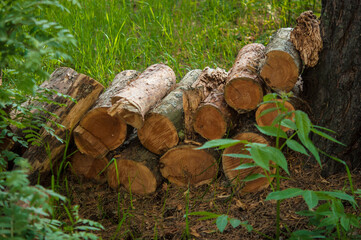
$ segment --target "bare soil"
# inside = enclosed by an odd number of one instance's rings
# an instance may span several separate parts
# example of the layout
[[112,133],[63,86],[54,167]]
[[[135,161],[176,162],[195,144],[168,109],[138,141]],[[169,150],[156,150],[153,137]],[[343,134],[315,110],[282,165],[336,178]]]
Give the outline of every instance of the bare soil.
[[[67,173],[68,187],[68,192],[62,193],[70,198],[73,204],[80,205],[79,213],[81,217],[100,222],[106,228],[100,234],[103,239],[186,239],[186,220],[185,215],[188,207],[188,212],[206,211],[221,214],[225,214],[242,221],[246,221],[253,226],[255,231],[249,232],[243,227],[232,228],[229,224],[223,233],[219,233],[214,220],[199,220],[199,216],[190,216],[188,223],[191,239],[267,239],[265,235],[273,237],[275,233],[276,207],[276,201],[265,201],[266,196],[271,192],[271,187],[258,193],[244,194],[233,190],[220,169],[219,177],[211,184],[198,187],[180,188],[165,181],[154,194],[144,196],[132,195],[121,189],[117,192],[109,187],[106,182],[101,183],[84,179]],[[281,189],[292,188],[319,190],[347,190],[347,173],[340,173],[324,179],[321,175],[321,170],[318,164],[305,164],[308,160],[294,154],[288,156],[291,178],[281,180]],[[296,214],[297,211],[306,210],[307,206],[301,196],[281,202],[281,231],[286,233],[301,229],[309,228],[307,219]],[[361,171],[352,173],[355,189],[361,189]],[[350,206],[346,206],[348,212],[356,211]],[[282,171],[283,176],[288,175]]]

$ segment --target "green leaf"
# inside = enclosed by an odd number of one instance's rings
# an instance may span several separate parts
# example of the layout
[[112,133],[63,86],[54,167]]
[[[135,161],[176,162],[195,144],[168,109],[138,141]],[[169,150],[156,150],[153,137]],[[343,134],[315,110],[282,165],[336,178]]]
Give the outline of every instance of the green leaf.
[[220,232],[222,233],[226,227],[228,222],[228,216],[224,215],[222,215],[218,217],[216,221],[216,225]]
[[311,140],[310,140],[307,135],[307,137],[303,138],[300,138],[300,139],[303,144],[312,154],[315,158],[318,163],[319,163],[320,167],[322,167],[322,165],[318,151],[318,150],[314,145]]
[[349,217],[348,217],[345,215],[341,217],[340,221],[341,225],[345,230],[347,233],[350,229],[350,221]]
[[332,226],[336,226],[338,223],[339,218],[336,216],[333,215],[329,216],[321,220],[321,222],[318,227]]
[[215,139],[217,140],[212,140],[207,142],[202,146],[195,149],[205,149],[210,148],[219,147],[219,149],[227,148],[228,147],[233,146],[240,143],[246,143],[246,141],[243,141],[231,139]]
[[308,137],[309,133],[311,130],[311,122],[307,114],[301,111],[297,110],[296,112],[295,110],[295,115],[296,125],[298,130],[298,134],[300,138],[305,139]]
[[288,168],[287,160],[286,159],[282,152],[278,149],[273,147],[271,147],[267,146],[269,147],[264,147],[263,149],[270,159],[273,161],[283,169],[287,172],[286,173],[290,175]]
[[286,145],[291,149],[294,151],[299,152],[305,155],[309,156],[309,155],[306,150],[301,144],[294,140],[290,139],[289,138],[286,142]]
[[227,156],[237,158],[242,158],[251,159],[253,158],[249,155],[245,154],[223,154],[223,156]]
[[231,170],[239,170],[251,168],[255,167],[257,166],[253,163],[247,163],[243,164]]
[[311,126],[314,128],[316,128],[330,132],[336,134],[336,132],[330,129],[323,127],[315,125]]
[[243,179],[242,181],[246,182],[248,181],[252,181],[260,178],[264,178],[266,176],[262,174],[252,174],[248,176]]
[[312,191],[308,190],[305,190],[302,195],[306,203],[307,204],[309,209],[312,209],[318,205],[318,197],[316,193]]
[[237,219],[232,218],[232,219],[229,220],[231,225],[232,225],[233,229],[234,228],[238,227],[241,223],[241,221]]
[[296,188],[290,188],[288,189],[284,189],[286,190],[272,192],[267,196],[266,200],[281,200],[291,198],[302,195],[304,191],[304,190]]
[[269,163],[270,159],[269,159],[268,155],[265,154],[262,147],[255,145],[252,144],[251,147],[250,152],[252,156],[254,162],[259,166],[264,169],[269,171]]
[[274,108],[270,108],[263,111],[259,114],[257,118],[258,118],[258,119],[267,114],[278,110],[280,108],[275,107]]
[[307,230],[298,230],[294,232],[293,232],[290,239],[304,240],[317,239],[321,239],[326,238],[326,237],[316,232],[311,231]]
[[314,128],[312,128],[311,131],[329,140],[339,144],[343,146],[348,146],[339,141],[327,134],[317,130]]
[[[206,216],[210,217],[215,218],[219,217],[219,215],[211,212],[201,211],[197,211],[199,212],[192,212],[187,214],[190,216]],[[183,216],[186,217],[186,215]]]
[[260,126],[256,125],[257,129],[262,133],[266,135],[271,136],[278,137],[276,136],[283,138],[287,138],[287,134],[280,129],[276,127],[272,126]]
[[353,196],[351,196],[343,192],[339,192],[323,191],[319,191],[315,193],[319,194],[323,194],[331,197],[337,198],[339,199],[348,201],[354,204],[356,204],[356,202]]
[[263,97],[263,102],[267,102],[269,101],[276,100],[278,96],[277,93],[270,93],[264,96]]

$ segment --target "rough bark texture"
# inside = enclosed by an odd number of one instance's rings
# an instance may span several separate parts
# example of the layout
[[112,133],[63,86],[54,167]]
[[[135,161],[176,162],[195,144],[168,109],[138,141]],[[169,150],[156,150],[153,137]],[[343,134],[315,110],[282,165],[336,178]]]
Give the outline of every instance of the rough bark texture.
[[120,117],[116,115],[112,117],[107,112],[111,105],[111,97],[117,94],[139,75],[138,71],[128,70],[120,73],[116,76],[107,90],[101,94],[95,105],[82,119],[74,131],[74,140],[80,152],[91,156],[95,158],[102,158],[111,150],[113,150],[123,143],[127,134],[127,126],[124,120]]
[[188,184],[197,186],[210,183],[212,180],[216,178],[218,170],[218,165],[216,159],[209,153],[203,150],[194,149],[198,146],[190,145],[182,145],[171,149],[161,157],[160,162],[160,170],[163,176],[173,183],[179,186],[188,186]]
[[291,31],[290,38],[295,47],[299,52],[302,60],[305,65],[309,67],[314,67],[317,63],[319,59],[319,53],[323,46],[320,30],[320,22],[317,18],[312,11],[307,11],[302,13],[297,19],[297,26]]
[[[255,180],[251,181],[243,182],[243,179],[250,175],[259,173],[264,174],[264,170],[260,167],[256,167],[239,170],[232,170],[241,164],[250,163],[254,161],[252,159],[244,158],[236,158],[228,156],[225,156],[225,154],[234,154],[232,153],[241,154],[245,154],[250,155],[248,151],[244,148],[244,144],[239,144],[229,147],[224,150],[222,160],[223,170],[227,178],[231,181],[234,186],[241,187],[241,192],[256,192],[264,189],[268,187],[270,183],[267,178],[259,178]],[[250,142],[269,144],[265,138],[258,134],[249,132],[240,133],[235,136],[234,139],[241,140],[246,140]]]
[[266,59],[260,63],[260,74],[264,81],[273,89],[277,91],[284,91],[288,92],[293,88],[297,81],[300,73],[302,69],[302,62],[298,52],[290,40],[290,34],[293,28],[283,28],[278,30],[273,34],[271,39],[266,49]]
[[112,188],[116,188],[120,185],[129,191],[133,193],[140,194],[147,194],[155,192],[157,186],[161,183],[162,179],[158,166],[159,160],[158,156],[150,152],[144,148],[141,144],[138,139],[134,139],[134,141],[118,155],[113,157],[117,160],[116,161],[117,167],[113,162],[109,168],[108,167],[107,178],[108,183]]
[[138,129],[141,128],[144,122],[144,118],[145,114],[165,96],[173,89],[176,83],[176,76],[171,68],[164,64],[154,64],[146,69],[140,76],[129,84],[127,88],[126,88],[116,95],[112,97],[112,106],[107,112],[112,116],[117,115],[124,119],[126,123]]
[[188,90],[200,75],[201,70],[192,70],[182,79],[175,90],[170,93],[162,100],[158,106],[153,109],[146,115],[143,127],[138,130],[138,136],[142,144],[150,151],[157,154],[162,154],[171,148],[177,145],[179,140],[178,133],[184,132],[183,105],[182,103],[183,99],[183,92]]
[[183,97],[184,120],[185,128],[185,137],[187,140],[191,140],[195,139],[193,126],[194,120],[194,115],[197,109],[201,103],[211,92],[216,91],[223,91],[223,90],[228,74],[225,70],[220,68],[214,69],[206,67],[202,72],[196,82],[192,85],[191,89],[184,92]]
[[99,181],[103,179],[105,174],[100,174],[106,167],[108,163],[108,162],[107,158],[95,158],[91,156],[86,155],[79,152],[77,152],[71,157],[70,161],[71,165],[70,167],[72,171],[74,174],[84,176],[85,178],[92,179]]
[[[280,108],[276,103],[266,103],[266,104],[259,105],[261,106],[257,109],[255,116],[256,121],[259,126],[271,126],[275,118],[281,113]],[[284,105],[288,112],[289,111],[295,111],[295,110],[294,106],[290,103],[285,101]],[[289,131],[290,129],[286,127],[282,126],[281,125],[281,129],[285,132]],[[287,118],[292,120],[293,117],[294,119],[294,114],[292,114],[292,116]],[[264,113],[262,116],[262,113],[266,111],[272,111],[270,112]],[[282,99],[277,101],[282,102]],[[278,127],[278,124],[276,124],[275,127]],[[273,111],[271,110],[274,109]]]
[[200,105],[195,113],[193,127],[195,131],[203,137],[209,140],[214,139],[219,139],[223,137],[226,133],[228,128],[235,124],[234,120],[236,116],[236,112],[227,105],[224,99],[223,91],[217,90],[208,95],[208,96]]
[[[314,122],[318,125],[329,128],[337,132],[336,139],[347,145],[347,148],[314,135],[313,140],[320,149],[349,163],[353,168],[361,166],[360,158],[361,154],[361,74],[360,66],[361,62],[361,8],[360,1],[356,0],[347,0],[343,1],[333,0],[322,1],[321,26],[321,30],[324,49],[321,51],[319,63],[312,69],[306,70],[303,76],[304,80],[306,100],[310,103],[313,111]],[[325,176],[345,168],[341,166],[336,166],[334,161],[327,162],[327,166],[323,168]]]
[[249,44],[245,46],[240,50],[238,54],[235,62],[229,74],[227,79],[227,83],[224,90],[225,99],[228,105],[240,113],[248,112],[256,108],[258,104],[262,101],[264,92],[264,85],[263,81],[259,78],[258,73],[258,67],[260,62],[264,57],[265,47],[261,44],[253,43],[255,44]]
[[[76,100],[76,102],[58,95],[54,95],[52,100],[62,104],[66,104],[66,107],[52,104],[42,106],[48,111],[57,115],[59,120],[49,116],[49,118],[64,126],[64,129],[56,129],[54,134],[65,140],[68,134],[78,123],[82,117],[96,101],[99,95],[104,89],[102,85],[93,79],[85,75],[80,74],[69,68],[59,68],[52,73],[49,80],[43,83],[40,87],[56,90],[61,93],[69,96]],[[37,173],[41,172],[43,174],[50,171],[50,166],[54,166],[58,160],[62,157],[65,149],[65,145],[49,134],[42,128],[40,132],[43,144],[40,146],[30,146],[23,155],[24,158],[28,158],[32,166],[32,172],[29,177],[32,182],[35,182],[37,178]],[[49,146],[49,156],[46,150],[46,146]]]

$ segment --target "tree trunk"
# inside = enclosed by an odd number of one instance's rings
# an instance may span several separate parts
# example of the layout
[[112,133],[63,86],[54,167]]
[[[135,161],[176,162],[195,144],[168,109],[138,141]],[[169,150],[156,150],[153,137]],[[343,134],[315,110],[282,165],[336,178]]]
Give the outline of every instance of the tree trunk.
[[[236,158],[225,155],[228,154],[243,154],[250,155],[248,151],[244,148],[244,144],[241,143],[225,149],[223,153],[222,162],[223,170],[226,176],[232,184],[238,188],[240,187],[242,192],[256,192],[264,189],[268,187],[270,183],[266,177],[259,178],[255,180],[251,181],[243,182],[242,180],[248,176],[254,174],[264,174],[264,170],[260,167],[256,167],[239,170],[232,170],[242,164],[254,162],[252,159],[244,158]],[[245,133],[240,133],[235,136],[234,139],[241,140],[246,140],[250,142],[269,144],[267,140],[259,134],[248,132],[243,132]]]
[[[310,103],[313,111],[314,122],[318,125],[329,128],[337,132],[336,139],[347,145],[347,148],[317,136],[313,136],[313,140],[317,146],[328,154],[335,156],[347,162],[354,168],[361,167],[361,95],[361,72],[360,68],[361,62],[361,6],[359,0],[347,0],[343,1],[333,0],[326,1],[322,1],[321,26],[321,30],[324,47],[320,55],[320,61],[314,68],[306,70],[303,76],[304,80],[306,100]],[[324,169],[324,175],[331,174],[345,167],[340,166],[336,166],[334,161],[330,161]]]
[[[257,110],[255,116],[256,121],[259,126],[271,126],[273,122],[280,113],[281,113],[280,108],[276,103],[265,103],[260,106]],[[291,103],[286,101],[284,105],[288,112],[289,111],[295,111],[294,107]],[[286,127],[282,126],[281,125],[281,130],[285,132],[289,131],[290,129]],[[295,114],[292,114],[292,117],[287,117],[287,119],[291,119],[294,118]],[[277,101],[282,102],[282,99]],[[278,124],[276,124],[275,127],[278,127]]]
[[107,158],[103,157],[104,158],[94,158],[94,157],[83,154],[80,152],[76,152],[75,154],[71,156],[70,161],[71,164],[70,167],[73,173],[77,175],[81,175],[85,177],[85,178],[92,179],[99,181],[103,179],[104,178],[104,174],[100,174],[106,167],[108,163],[108,162]]
[[116,188],[120,185],[129,191],[133,193],[140,194],[147,194],[155,192],[157,186],[161,183],[162,179],[159,169],[158,162],[159,164],[159,157],[145,149],[141,144],[138,139],[134,139],[134,141],[118,155],[113,157],[117,160],[108,168],[107,177],[108,183],[112,188]]
[[289,92],[293,88],[297,81],[300,73],[302,69],[302,62],[298,52],[294,46],[290,39],[290,34],[293,28],[283,28],[276,31],[273,35],[266,49],[266,57],[265,61],[261,62],[260,67],[260,74],[268,86],[277,91],[282,91]]
[[138,136],[142,144],[150,151],[157,154],[162,154],[171,148],[177,145],[179,140],[178,134],[184,131],[183,106],[182,102],[183,96],[183,92],[188,90],[200,75],[201,70],[193,70],[186,75],[178,85],[178,87],[165,97],[159,105],[153,109],[146,115],[143,127],[138,130]]
[[264,85],[263,81],[259,78],[258,73],[258,69],[259,63],[264,57],[265,47],[261,44],[253,43],[255,44],[249,44],[245,46],[240,50],[238,54],[235,62],[229,74],[227,79],[227,83],[224,90],[225,99],[228,105],[240,113],[248,112],[256,108],[259,103],[262,102],[264,91]]
[[161,174],[171,182],[179,186],[188,186],[188,184],[197,186],[210,183],[214,179],[216,178],[218,170],[218,165],[215,157],[211,154],[203,150],[194,149],[198,146],[190,145],[182,145],[171,149],[161,157],[160,162],[160,168]]
[[224,85],[226,81],[228,74],[225,70],[220,68],[214,69],[206,67],[202,72],[196,82],[192,85],[191,89],[184,92],[183,97],[184,120],[185,128],[185,138],[188,140],[194,140],[195,136],[193,127],[194,121],[194,115],[199,106],[204,99],[207,98],[210,93],[214,91],[223,91]]
[[[56,90],[60,93],[68,95],[77,101],[76,102],[58,95],[54,95],[52,100],[58,103],[65,104],[66,107],[53,104],[48,104],[43,107],[48,111],[58,116],[58,119],[48,116],[48,118],[64,126],[63,130],[59,128],[55,129],[55,134],[65,141],[69,138],[68,134],[78,123],[82,117],[96,101],[99,95],[104,89],[102,85],[93,79],[85,75],[80,74],[69,68],[59,68],[52,73],[49,80],[43,83],[40,87]],[[30,146],[23,155],[24,158],[28,158],[32,166],[32,171],[29,177],[33,184],[37,179],[37,175],[39,172],[43,174],[49,173],[51,169],[63,155],[66,145],[58,140],[43,129],[41,129],[40,132],[42,140],[42,146]]]
[[226,133],[228,128],[235,125],[235,117],[238,114],[225,103],[223,91],[216,90],[210,94],[198,108],[195,114],[194,119],[193,127],[195,131],[203,137],[209,140],[214,139],[219,139],[223,137]]
[[111,150],[113,150],[121,145],[125,140],[127,133],[127,126],[124,120],[118,116],[110,116],[107,112],[111,105],[111,98],[124,88],[140,74],[133,70],[128,70],[120,73],[116,76],[107,90],[101,94],[94,107],[88,112],[87,112],[73,132],[74,134],[74,140],[79,151],[95,158],[102,158]]
[[113,106],[108,110],[109,115],[113,116],[117,115],[124,119],[126,123],[138,129],[143,126],[145,114],[165,96],[173,89],[176,83],[176,77],[172,69],[164,64],[154,64],[146,69],[138,78],[130,83],[128,87],[116,95],[112,97],[112,102]]

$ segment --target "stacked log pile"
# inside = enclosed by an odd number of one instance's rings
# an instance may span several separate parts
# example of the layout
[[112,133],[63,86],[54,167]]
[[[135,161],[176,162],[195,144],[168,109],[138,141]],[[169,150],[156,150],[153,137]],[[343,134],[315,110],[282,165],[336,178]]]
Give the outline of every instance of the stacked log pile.
[[[243,163],[253,162],[250,158],[240,159],[225,155],[221,156],[217,151],[195,149],[206,141],[226,137],[271,145],[273,144],[260,133],[240,130],[248,128],[240,116],[252,116],[252,121],[260,126],[270,126],[278,114],[277,110],[270,113],[269,109],[277,108],[277,103],[260,104],[265,94],[274,91],[291,91],[295,86],[303,67],[301,59],[290,39],[291,29],[280,29],[273,36],[267,47],[257,43],[246,45],[239,52],[229,73],[221,68],[213,69],[208,67],[203,70],[191,70],[177,85],[174,71],[164,64],[154,64],[141,73],[130,70],[119,73],[110,86],[94,103],[101,90],[91,90],[94,101],[88,103],[86,107],[77,107],[77,114],[71,112],[72,116],[81,116],[68,125],[64,124],[69,128],[74,128],[73,132],[75,143],[79,151],[70,158],[73,172],[86,178],[101,179],[104,172],[110,186],[117,189],[121,186],[129,191],[140,194],[147,194],[155,191],[165,177],[170,182],[180,186],[208,184],[217,177],[219,169],[223,169],[224,174],[232,184],[242,187],[242,192],[254,192],[268,187],[272,179],[261,178],[245,183],[241,181],[250,174],[263,173],[260,167],[234,171],[234,168]],[[224,150],[224,154],[236,153],[249,154],[242,143]],[[68,90],[63,92],[75,97],[90,88],[78,88],[75,94]],[[67,78],[57,69],[50,81]],[[289,101],[284,106],[291,111],[296,109]],[[32,158],[33,149],[29,149],[24,156]],[[40,165],[37,162],[34,166],[38,169]],[[286,133],[289,129],[281,127]],[[91,87],[95,83],[86,83]],[[51,151],[59,148],[55,145]],[[77,73],[70,71],[71,76]],[[83,75],[84,81],[89,79]]]

